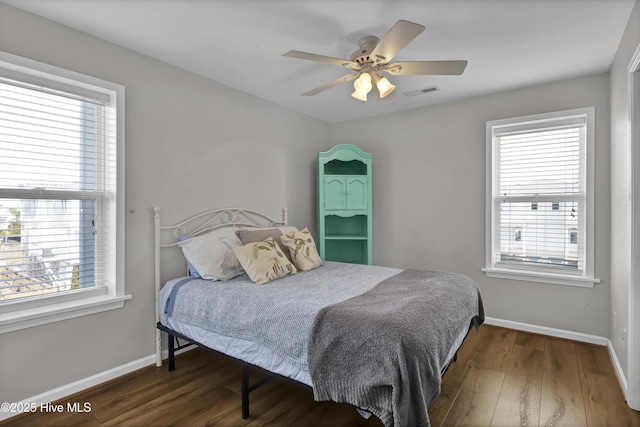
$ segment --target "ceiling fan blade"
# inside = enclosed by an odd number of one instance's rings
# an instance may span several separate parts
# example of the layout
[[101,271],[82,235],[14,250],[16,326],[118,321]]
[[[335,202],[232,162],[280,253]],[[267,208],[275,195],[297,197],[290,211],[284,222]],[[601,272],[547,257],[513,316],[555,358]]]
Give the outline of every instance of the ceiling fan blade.
[[355,70],[360,70],[360,65],[353,61],[332,57],[299,51],[294,50],[290,50],[282,55],[284,56],[313,61],[331,64],[334,65],[343,66]]
[[453,61],[401,61],[392,63],[385,66],[381,70],[389,73],[393,75],[459,75],[463,73],[467,65],[467,60],[455,60]]
[[426,28],[422,25],[403,20],[399,20],[394,25],[380,41],[371,54],[374,57],[380,62],[385,63],[391,61],[398,53],[402,49],[415,38]]
[[343,83],[353,80],[359,75],[357,74],[349,74],[332,81],[312,90],[302,94],[304,96],[313,96],[336,86]]

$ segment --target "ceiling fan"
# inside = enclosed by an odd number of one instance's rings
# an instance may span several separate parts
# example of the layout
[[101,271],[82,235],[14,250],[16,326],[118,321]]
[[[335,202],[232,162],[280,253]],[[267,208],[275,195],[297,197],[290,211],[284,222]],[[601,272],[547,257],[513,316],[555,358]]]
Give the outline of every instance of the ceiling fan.
[[468,64],[466,60],[443,61],[406,61],[390,62],[399,52],[426,28],[422,25],[403,20],[398,20],[382,39],[370,35],[362,37],[359,41],[359,49],[354,52],[348,60],[293,50],[286,52],[283,56],[291,57],[336,65],[348,68],[356,72],[341,77],[303,94],[305,96],[312,96],[343,83],[355,80],[353,97],[363,101],[367,101],[367,94],[375,87],[381,99],[392,93],[395,87],[382,73],[387,73],[391,75],[461,75]]

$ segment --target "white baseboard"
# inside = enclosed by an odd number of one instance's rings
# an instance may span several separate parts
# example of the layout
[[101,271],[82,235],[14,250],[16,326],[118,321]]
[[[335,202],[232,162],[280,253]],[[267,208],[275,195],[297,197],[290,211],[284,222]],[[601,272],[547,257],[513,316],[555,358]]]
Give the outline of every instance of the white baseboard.
[[626,398],[628,395],[628,382],[619,361],[612,342],[608,339],[608,346],[609,354],[613,363],[615,372],[620,385]]
[[484,320],[486,324],[517,330],[534,333],[582,342],[604,346],[607,346],[609,342],[608,338],[599,336],[570,331],[535,325],[500,319],[488,317]]
[[617,378],[625,396],[628,394],[628,383],[625,375],[623,371],[613,345],[609,339],[604,337],[577,332],[558,329],[511,321],[488,317],[484,320],[486,324],[517,330],[545,335],[598,345],[606,346],[610,355]]
[[[151,365],[155,365],[155,354],[153,354],[99,373],[77,381],[56,388],[18,402],[16,406],[19,408],[34,404],[39,409],[41,405],[50,403],[87,389],[105,382],[119,377],[137,370]],[[0,413],[0,421],[7,419],[20,414],[22,412],[5,412],[3,409]],[[195,348],[189,347],[175,352],[177,355]],[[163,360],[168,358],[168,351],[164,350],[162,355]]]

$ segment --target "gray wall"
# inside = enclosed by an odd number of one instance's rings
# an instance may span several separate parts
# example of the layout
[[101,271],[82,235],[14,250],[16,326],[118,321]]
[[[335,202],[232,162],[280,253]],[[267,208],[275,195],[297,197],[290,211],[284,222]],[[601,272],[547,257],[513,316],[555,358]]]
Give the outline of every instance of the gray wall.
[[[620,362],[623,371],[628,375],[628,365],[627,342],[629,338],[623,331],[623,327],[629,331],[629,307],[628,300],[631,283],[630,268],[630,238],[631,232],[629,220],[629,204],[631,172],[629,166],[629,152],[630,146],[628,122],[629,118],[628,103],[628,67],[635,50],[640,44],[640,3],[636,2],[610,71],[611,113],[611,185],[611,271],[611,327],[609,336]],[[640,316],[640,307],[635,307],[635,314]],[[638,384],[635,389],[640,389]]]
[[134,296],[122,309],[0,335],[0,401],[18,401],[150,355],[154,352],[153,232],[152,207],[157,205],[163,208],[165,224],[174,222],[192,213],[212,207],[254,207],[279,219],[283,205],[290,207],[290,222],[301,227],[313,223],[315,217],[314,174],[313,163],[319,146],[329,138],[327,124],[149,58],[7,6],[0,3],[0,50],[123,84],[126,88],[126,291]]
[[[487,316],[508,320],[608,337],[609,330],[610,246],[609,171],[609,82],[607,73],[490,95],[448,104],[369,119],[338,124],[331,128],[331,143],[354,143],[373,154],[373,168],[374,263],[402,267],[455,271],[466,274],[477,282],[483,294]],[[603,281],[592,289],[489,278],[480,271],[485,261],[485,123],[490,120],[582,107],[596,106],[595,173],[595,204],[595,275]]]

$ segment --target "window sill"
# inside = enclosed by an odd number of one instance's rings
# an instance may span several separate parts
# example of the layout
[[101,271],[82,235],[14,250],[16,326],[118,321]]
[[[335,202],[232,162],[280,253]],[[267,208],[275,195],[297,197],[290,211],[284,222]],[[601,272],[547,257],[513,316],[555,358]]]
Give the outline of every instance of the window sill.
[[588,288],[593,288],[596,283],[600,283],[600,279],[594,278],[582,277],[557,274],[552,274],[544,272],[518,270],[493,268],[482,268],[481,270],[489,277],[524,281],[545,283]]
[[125,301],[131,299],[132,295],[117,296],[102,295],[51,304],[44,307],[31,307],[4,313],[0,313],[0,334],[74,318],[110,310],[122,308]]

